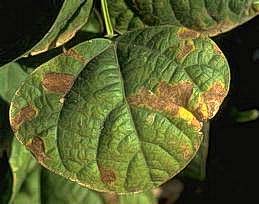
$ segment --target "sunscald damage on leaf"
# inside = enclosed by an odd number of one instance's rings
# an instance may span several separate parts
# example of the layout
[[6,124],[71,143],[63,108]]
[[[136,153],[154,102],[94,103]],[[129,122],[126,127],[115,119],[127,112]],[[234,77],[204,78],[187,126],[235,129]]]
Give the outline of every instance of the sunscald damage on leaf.
[[[158,26],[130,32],[118,38],[115,43],[104,39],[96,39],[84,42],[74,47],[67,53],[63,53],[37,68],[26,80],[17,92],[13,100],[10,112],[12,118],[21,111],[25,103],[37,108],[37,119],[21,123],[20,127],[16,133],[16,137],[26,145],[35,155],[42,164],[50,170],[74,181],[82,185],[96,190],[120,193],[137,192],[154,188],[178,174],[194,157],[201,143],[203,136],[201,130],[203,122],[214,116],[226,94],[229,86],[229,74],[228,65],[223,55],[215,51],[215,44],[209,39],[185,28],[174,26]],[[46,151],[51,159],[45,159]],[[203,117],[198,117],[200,112]]]

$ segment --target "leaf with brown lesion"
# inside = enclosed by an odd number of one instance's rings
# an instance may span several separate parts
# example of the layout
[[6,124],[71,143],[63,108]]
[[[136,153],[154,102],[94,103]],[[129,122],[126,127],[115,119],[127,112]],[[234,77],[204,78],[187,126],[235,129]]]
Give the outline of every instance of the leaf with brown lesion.
[[110,184],[116,181],[116,176],[114,171],[110,169],[102,167],[100,167],[99,170],[100,170],[101,178],[102,182],[106,184]]
[[189,124],[193,126],[195,129],[200,130],[201,128],[201,124],[186,107],[187,107],[189,101],[192,95],[193,89],[193,85],[188,82],[182,82],[176,85],[171,85],[165,82],[160,82],[156,89],[154,93],[143,86],[136,94],[128,97],[128,101],[130,105],[138,107],[143,107],[148,108],[154,111],[167,113],[172,118],[176,117],[183,119]]
[[39,137],[34,137],[33,139],[26,144],[26,146],[33,154],[40,163],[41,163],[45,160],[50,158],[47,156],[46,156],[45,152],[45,148],[44,141]]
[[222,84],[218,82],[215,82],[209,89],[208,91],[204,92],[201,96],[201,101],[198,106],[199,107],[195,110],[195,114],[197,118],[201,121],[205,121],[214,117],[227,94],[228,92]]
[[70,74],[60,73],[51,72],[44,75],[42,82],[42,85],[46,90],[60,94],[66,94],[71,88],[73,84],[74,80],[74,76]]
[[16,132],[23,123],[27,121],[31,121],[35,116],[36,118],[37,113],[37,109],[34,107],[30,105],[29,105],[25,107],[20,110],[20,112],[18,112],[15,116],[10,119],[10,121],[13,131]]
[[179,29],[177,34],[180,39],[194,39],[199,37],[200,35],[200,33],[196,31],[183,27]]
[[186,40],[188,41],[183,41],[183,43],[180,47],[176,55],[176,58],[178,61],[182,61],[188,54],[195,50],[195,48],[194,44],[192,40]]

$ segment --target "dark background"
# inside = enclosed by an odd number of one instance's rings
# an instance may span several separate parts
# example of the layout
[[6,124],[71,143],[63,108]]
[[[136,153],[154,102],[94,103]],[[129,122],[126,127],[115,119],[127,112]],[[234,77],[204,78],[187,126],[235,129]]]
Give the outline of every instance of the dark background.
[[259,52],[259,16],[237,28],[229,32],[213,38],[225,55],[229,63],[231,71],[231,85],[229,94],[216,117],[211,121],[210,138],[210,143],[207,167],[207,178],[204,182],[190,181],[184,181],[185,187],[180,199],[175,203],[180,204],[193,204],[236,203],[259,203],[258,198],[259,194],[257,181],[258,167],[259,143],[257,142],[259,137],[259,120],[239,124],[234,122],[231,116],[231,109],[235,107],[241,110],[246,110],[255,108],[259,109],[259,56],[255,60],[255,51]]

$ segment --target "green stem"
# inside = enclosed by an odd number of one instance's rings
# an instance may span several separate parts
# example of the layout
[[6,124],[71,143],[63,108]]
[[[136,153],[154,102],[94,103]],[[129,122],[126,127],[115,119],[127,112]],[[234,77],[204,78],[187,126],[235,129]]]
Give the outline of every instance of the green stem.
[[110,18],[108,9],[107,2],[106,0],[101,0],[101,4],[102,12],[104,19],[106,29],[107,35],[105,35],[109,38],[110,38],[114,37],[114,33],[112,25]]
[[232,116],[236,122],[242,123],[245,122],[249,122],[255,120],[259,118],[259,111],[257,109],[253,109],[245,111],[239,111],[235,108],[233,108],[232,111]]

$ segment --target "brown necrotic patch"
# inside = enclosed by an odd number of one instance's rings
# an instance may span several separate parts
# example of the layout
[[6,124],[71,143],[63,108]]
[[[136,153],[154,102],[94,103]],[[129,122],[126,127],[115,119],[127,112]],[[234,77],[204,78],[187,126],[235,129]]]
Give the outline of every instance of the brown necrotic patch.
[[86,59],[79,53],[74,49],[70,48],[72,49],[67,50],[64,48],[63,47],[63,52],[65,56],[68,56],[73,58],[78,61],[82,63],[85,63],[86,61]]
[[184,82],[177,85],[170,85],[164,82],[161,82],[154,93],[144,87],[139,90],[136,95],[130,96],[128,99],[129,103],[134,106],[140,106],[147,107],[153,110],[166,112],[173,116],[177,114],[179,109],[179,106],[186,107],[191,96],[192,95],[193,87],[190,83]]
[[227,92],[223,86],[219,83],[215,83],[209,90],[210,91],[205,92],[203,96],[205,103],[206,103],[209,115],[210,118],[214,116],[218,110],[224,99],[227,93]]
[[26,146],[33,154],[40,163],[42,163],[45,159],[49,158],[45,155],[45,148],[43,140],[39,137],[35,137],[27,144],[26,145]]
[[177,33],[178,37],[181,39],[193,39],[198,38],[200,34],[197,32],[196,31],[185,28],[180,28],[178,32]]
[[181,45],[179,51],[177,52],[176,59],[179,61],[183,60],[189,53],[195,50],[195,45],[194,47],[193,41],[189,40],[188,41],[184,41],[184,44]]
[[[227,94],[227,90],[225,89],[221,83],[214,83],[209,90],[202,95],[202,102],[204,105],[201,105],[201,103],[195,111],[195,114],[199,120],[204,121],[214,117],[223,101]],[[204,110],[204,106],[206,107],[206,110]]]
[[100,168],[101,179],[103,183],[107,184],[111,184],[112,183],[116,180],[116,176],[114,172],[114,171],[111,170],[106,168]]
[[51,72],[53,73],[48,73],[44,75],[42,82],[42,86],[49,91],[61,94],[66,94],[71,88],[73,84],[74,80],[74,76],[70,74],[58,73]]
[[187,160],[190,159],[193,154],[193,150],[191,146],[187,144],[181,144],[180,146],[181,154],[182,152],[183,159]]
[[161,98],[157,95],[145,88],[141,88],[136,95],[132,96],[131,95],[128,99],[129,104],[135,106],[142,107],[146,107],[156,111],[163,111],[168,113],[171,115],[176,115],[179,109],[179,106],[176,104],[170,101],[169,102],[167,98]]
[[21,109],[21,111],[16,114],[15,117],[11,118],[10,123],[15,133],[16,130],[17,131],[22,124],[27,121],[31,121],[37,114],[37,110],[33,107],[30,105],[27,106]]
[[164,82],[161,82],[158,86],[156,93],[158,96],[160,98],[167,101],[168,102],[172,102],[178,105],[179,106],[186,107],[192,94],[193,90],[193,86],[191,83],[185,82],[180,83],[176,85],[171,85]]

